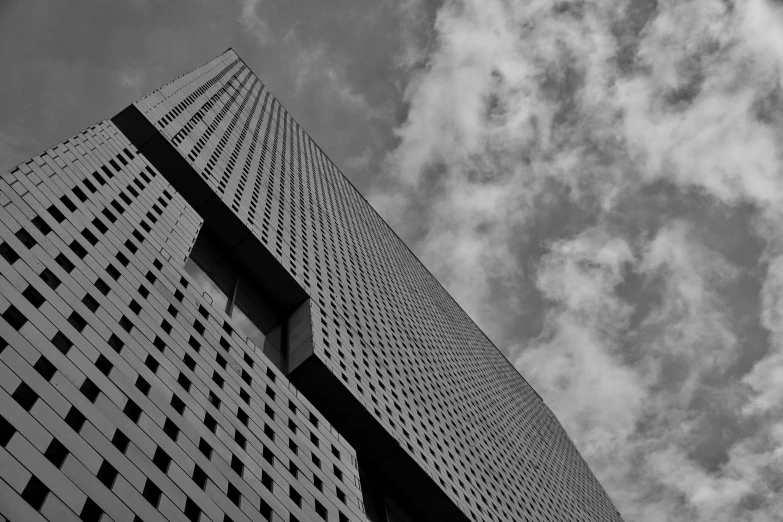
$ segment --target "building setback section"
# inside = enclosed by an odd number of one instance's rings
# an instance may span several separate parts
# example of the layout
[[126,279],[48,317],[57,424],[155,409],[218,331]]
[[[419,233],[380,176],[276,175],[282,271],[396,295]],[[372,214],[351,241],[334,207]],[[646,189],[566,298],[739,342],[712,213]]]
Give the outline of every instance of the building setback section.
[[114,520],[335,520],[405,521],[622,520],[552,412],[231,49],[216,58],[157,90],[118,114],[15,168],[0,179],[0,416],[0,512],[7,520],[99,520],[103,512]]

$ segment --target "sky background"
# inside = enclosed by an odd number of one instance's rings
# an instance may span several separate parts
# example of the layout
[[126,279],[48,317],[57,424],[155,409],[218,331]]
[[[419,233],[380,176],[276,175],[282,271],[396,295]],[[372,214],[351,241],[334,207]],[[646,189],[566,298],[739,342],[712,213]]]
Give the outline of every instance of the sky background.
[[0,172],[112,115],[149,92],[232,46],[539,392],[558,417],[627,521],[783,521],[783,65],[783,2],[770,0],[460,0],[333,0],[327,3],[311,0],[146,0],[0,1]]

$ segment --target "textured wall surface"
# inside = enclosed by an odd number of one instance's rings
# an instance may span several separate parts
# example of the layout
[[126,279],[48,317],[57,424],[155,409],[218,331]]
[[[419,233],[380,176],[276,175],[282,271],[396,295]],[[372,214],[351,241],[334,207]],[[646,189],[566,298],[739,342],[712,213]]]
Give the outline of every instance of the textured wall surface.
[[[193,505],[212,520],[256,518],[268,508],[287,520],[363,520],[355,452],[297,392],[257,348],[224,329],[225,316],[194,291],[181,267],[199,231],[201,218],[132,147],[111,122],[104,122],[2,177],[2,241],[17,254],[3,254],[0,334],[8,345],[0,356],[4,378],[0,412],[9,424],[3,428],[0,510],[10,520],[35,519],[29,502],[20,499],[33,474],[51,491],[39,512],[51,520],[79,513],[93,501],[115,520],[181,519]],[[232,50],[139,100],[135,105],[309,295],[313,346],[305,350],[329,369],[469,519],[479,521],[538,520],[620,520],[620,516],[550,410]],[[54,435],[70,452],[59,470],[44,456]],[[102,458],[118,471],[111,495],[100,485]],[[78,438],[66,421],[71,405],[87,419]],[[146,480],[163,492],[157,512],[143,497]],[[42,355],[56,370],[49,380],[32,369]],[[40,397],[25,413],[26,390],[17,393],[22,380]],[[166,473],[155,463],[158,444],[172,458]],[[131,441],[124,455],[111,443],[118,429]],[[197,465],[209,477],[205,491],[191,480]],[[45,267],[63,283],[52,289],[39,275]],[[58,332],[74,344],[67,354],[57,349]],[[42,294],[42,304],[23,295],[29,284]],[[210,459],[198,450],[202,439],[213,449]],[[238,419],[239,409],[251,417],[248,429]],[[53,205],[64,215],[62,223],[46,209]],[[52,232],[44,233],[34,226],[36,216]],[[69,272],[56,259],[61,253],[73,268]],[[171,405],[174,394],[186,405],[178,410]],[[166,435],[171,424],[177,428],[176,442]],[[245,451],[238,446],[236,432],[247,440]],[[290,473],[290,461],[300,469],[296,477]],[[59,198],[67,196],[74,211]],[[74,311],[82,321],[69,320]]]

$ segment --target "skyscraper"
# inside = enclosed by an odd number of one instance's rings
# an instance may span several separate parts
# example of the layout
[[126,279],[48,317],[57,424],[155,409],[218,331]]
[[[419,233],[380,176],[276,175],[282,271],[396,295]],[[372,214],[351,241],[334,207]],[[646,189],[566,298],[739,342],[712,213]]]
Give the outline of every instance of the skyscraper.
[[0,178],[0,514],[8,520],[162,521],[166,520],[273,521],[619,521],[621,517],[548,407],[231,49],[105,120],[15,168]]

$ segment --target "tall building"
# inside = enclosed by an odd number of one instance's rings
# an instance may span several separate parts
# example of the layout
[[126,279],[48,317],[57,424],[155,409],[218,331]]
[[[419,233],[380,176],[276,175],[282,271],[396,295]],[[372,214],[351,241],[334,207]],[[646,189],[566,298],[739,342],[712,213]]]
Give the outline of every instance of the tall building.
[[0,516],[11,521],[306,521],[434,522],[485,521],[620,521],[619,514],[548,407],[231,49],[92,127],[11,170],[0,178]]

